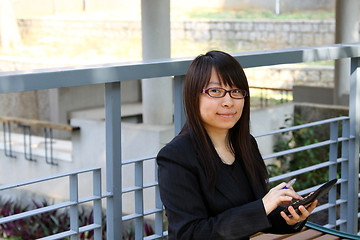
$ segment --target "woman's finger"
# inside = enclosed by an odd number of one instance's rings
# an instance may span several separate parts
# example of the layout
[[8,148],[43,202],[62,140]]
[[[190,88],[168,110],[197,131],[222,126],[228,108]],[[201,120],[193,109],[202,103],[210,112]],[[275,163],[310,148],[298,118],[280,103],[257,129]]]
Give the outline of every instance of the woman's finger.
[[[300,219],[300,214],[297,213],[295,209],[291,206],[289,207],[288,208],[288,209],[291,215],[292,220],[295,220],[293,221],[298,222]],[[305,210],[306,212],[306,209]]]
[[280,191],[284,192],[282,193],[288,196],[290,196],[296,199],[302,199],[302,197],[297,193],[293,190],[291,189],[284,189]]
[[282,211],[280,213],[283,218],[287,223],[287,224],[292,225],[291,222],[292,222],[289,216],[284,213],[286,212]]
[[286,183],[284,182],[281,183],[272,188],[271,190],[278,190],[283,189],[286,185]]
[[301,220],[305,220],[310,214],[310,212],[302,205],[300,206],[299,207],[299,211],[301,212],[300,217]]
[[314,210],[318,203],[318,200],[314,200],[316,201],[312,202],[310,206],[306,207],[306,209],[309,213],[309,214]]

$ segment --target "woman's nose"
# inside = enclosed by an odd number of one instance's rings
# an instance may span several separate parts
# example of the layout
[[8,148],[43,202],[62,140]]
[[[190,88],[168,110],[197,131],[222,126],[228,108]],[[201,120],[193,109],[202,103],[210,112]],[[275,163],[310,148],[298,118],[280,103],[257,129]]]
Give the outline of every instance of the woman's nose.
[[226,107],[230,107],[233,106],[234,102],[233,103],[234,99],[230,96],[229,92],[221,99],[223,99],[222,104],[222,106]]

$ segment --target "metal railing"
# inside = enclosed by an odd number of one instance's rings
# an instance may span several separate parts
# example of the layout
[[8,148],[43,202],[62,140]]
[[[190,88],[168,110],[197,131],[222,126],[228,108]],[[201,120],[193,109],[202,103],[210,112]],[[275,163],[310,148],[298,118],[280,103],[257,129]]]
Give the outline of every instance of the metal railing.
[[[47,164],[54,165],[59,164],[54,161],[53,152],[53,129],[62,130],[72,132],[80,129],[77,127],[64,124],[55,124],[50,122],[44,121],[34,120],[22,118],[8,117],[0,117],[0,120],[3,124],[3,135],[4,149],[4,153],[6,157],[16,158],[12,151],[12,145],[11,136],[12,134],[11,129],[11,124],[17,125],[19,127],[23,129],[23,139],[24,151],[23,151],[25,159],[29,161],[37,161],[32,155],[32,146],[31,142],[32,136],[31,127],[43,128],[45,160]],[[28,145],[26,140],[26,139],[28,139]]]
[[[156,180],[152,183],[143,184],[143,162],[154,157],[123,162],[121,156],[121,85],[121,81],[170,76],[174,76],[174,120],[175,134],[179,132],[185,120],[183,109],[182,94],[184,76],[189,65],[193,58],[185,59],[166,59],[124,64],[100,65],[85,67],[38,70],[27,72],[12,72],[0,74],[0,93],[5,93],[96,84],[105,84],[106,155],[106,189],[104,194],[99,194],[97,186],[96,198],[91,200],[97,201],[101,198],[106,199],[106,221],[107,239],[119,239],[123,232],[123,221],[135,220],[135,239],[144,239],[143,227],[144,217],[149,214],[155,214],[155,234],[146,237],[146,239],[160,239],[168,234],[163,229],[163,210],[160,199]],[[263,135],[275,134],[281,131],[291,131],[297,129],[326,123],[331,125],[331,139],[317,145],[306,146],[280,153],[275,153],[269,156],[264,156],[265,159],[308,149],[324,144],[330,146],[329,161],[270,179],[274,181],[299,174],[305,171],[311,171],[328,166],[330,177],[334,176],[337,164],[341,164],[342,173],[339,183],[341,187],[341,195],[339,199],[334,198],[334,192],[330,192],[329,203],[320,207],[315,211],[321,211],[326,208],[330,212],[328,227],[340,226],[341,231],[346,231],[350,233],[359,233],[357,223],[359,215],[358,211],[359,163],[360,103],[360,44],[337,44],[335,45],[241,53],[232,55],[246,68],[282,64],[351,58],[349,117],[337,118],[272,132]],[[76,224],[78,217],[76,210],[79,202],[73,197],[69,203],[72,208],[70,232],[63,233],[77,240],[78,233],[85,230],[98,229],[98,225],[83,229]],[[135,185],[122,190],[122,176],[121,172],[123,164],[135,164]],[[123,217],[122,200],[123,193],[134,192],[135,204],[135,213]],[[156,208],[148,211],[143,208],[143,191],[147,188],[155,188]],[[339,138],[335,133],[336,126],[340,121],[343,126],[343,134]],[[338,143],[341,143],[343,149],[341,158],[337,158],[335,150]],[[333,215],[336,204],[342,209],[340,219]],[[59,239],[58,235],[46,237],[46,239]],[[68,175],[75,181],[77,172]],[[46,181],[50,178],[42,178],[35,181]],[[98,233],[94,239],[101,239]],[[313,189],[308,189],[301,193],[309,192]],[[0,221],[5,221],[1,217]]]
[[[80,233],[90,231],[94,231],[94,239],[102,239],[102,213],[101,200],[103,196],[101,194],[101,168],[91,168],[89,169],[81,170],[63,174],[59,174],[47,177],[11,184],[0,186],[0,191],[18,188],[23,186],[35,184],[40,182],[44,182],[60,178],[69,178],[69,201],[60,203],[23,212],[0,218],[0,224],[4,224],[18,220],[60,209],[69,208],[70,216],[70,225],[68,231],[55,234],[51,236],[41,238],[42,240],[55,239],[62,239],[66,237],[71,237],[71,239],[78,239]],[[93,195],[81,198],[79,198],[79,192],[78,179],[80,174],[89,172],[92,172],[93,184]],[[79,205],[88,202],[93,202],[93,223],[91,224],[80,227],[78,222],[79,214],[78,207]]]
[[[348,199],[354,198],[358,198],[358,192],[349,193],[348,190],[350,179],[348,170],[349,162],[349,142],[355,140],[355,136],[351,136],[349,125],[349,117],[339,117],[300,125],[286,128],[262,134],[256,135],[257,138],[276,134],[278,134],[310,128],[329,125],[329,131],[330,135],[329,139],[322,140],[305,146],[301,146],[263,156],[264,160],[289,155],[302,151],[306,151],[323,147],[328,147],[329,149],[328,160],[320,163],[309,166],[284,174],[270,178],[269,183],[288,178],[292,178],[304,174],[326,168],[328,168],[328,180],[338,178],[338,170],[342,172],[337,182],[340,187],[339,194],[336,187],[332,188],[328,196],[328,203],[323,204],[315,209],[313,213],[314,214],[328,209],[328,223],[324,227],[335,229],[339,227],[340,231],[347,232],[347,225],[352,225],[354,220],[355,219],[347,219],[348,213],[351,217],[351,213],[357,209],[355,206],[351,206]],[[299,195],[306,195],[316,190],[320,185],[298,191]],[[341,150],[338,154],[338,144],[341,144]],[[337,207],[339,206],[340,214],[337,215]],[[338,133],[340,129],[342,132],[339,137]],[[338,199],[337,195],[341,196]],[[341,156],[337,157],[339,153]]]

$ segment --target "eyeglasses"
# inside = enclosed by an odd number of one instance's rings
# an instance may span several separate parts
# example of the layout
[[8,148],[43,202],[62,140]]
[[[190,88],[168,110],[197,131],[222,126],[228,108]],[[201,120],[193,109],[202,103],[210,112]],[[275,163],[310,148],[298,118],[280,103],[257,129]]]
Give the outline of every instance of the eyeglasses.
[[227,92],[228,92],[231,98],[238,99],[242,99],[246,97],[247,95],[247,91],[242,89],[234,89],[228,90],[221,88],[209,88],[207,89],[203,89],[202,92],[207,94],[211,97],[217,98],[221,98],[225,96]]

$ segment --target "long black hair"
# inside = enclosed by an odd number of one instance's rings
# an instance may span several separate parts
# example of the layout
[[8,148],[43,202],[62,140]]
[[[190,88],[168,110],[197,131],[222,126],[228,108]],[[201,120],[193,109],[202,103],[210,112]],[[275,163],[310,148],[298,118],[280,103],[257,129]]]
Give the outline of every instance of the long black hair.
[[[194,59],[188,69],[184,84],[184,103],[187,120],[182,132],[190,129],[193,133],[196,141],[199,147],[199,154],[200,160],[203,166],[210,185],[213,187],[216,181],[217,157],[213,154],[211,141],[208,136],[204,127],[200,114],[199,100],[201,92],[208,84],[213,68],[218,75],[218,79],[225,85],[234,87],[246,90],[249,94],[249,88],[246,76],[239,62],[229,54],[219,51],[210,51],[204,55],[200,55]],[[268,174],[263,160],[259,161],[261,156],[255,140],[250,134],[250,98],[249,95],[245,99],[244,105],[241,117],[237,123],[229,131],[228,144],[235,155],[240,155],[246,170],[250,176],[252,181],[260,184],[265,190],[267,186]]]

